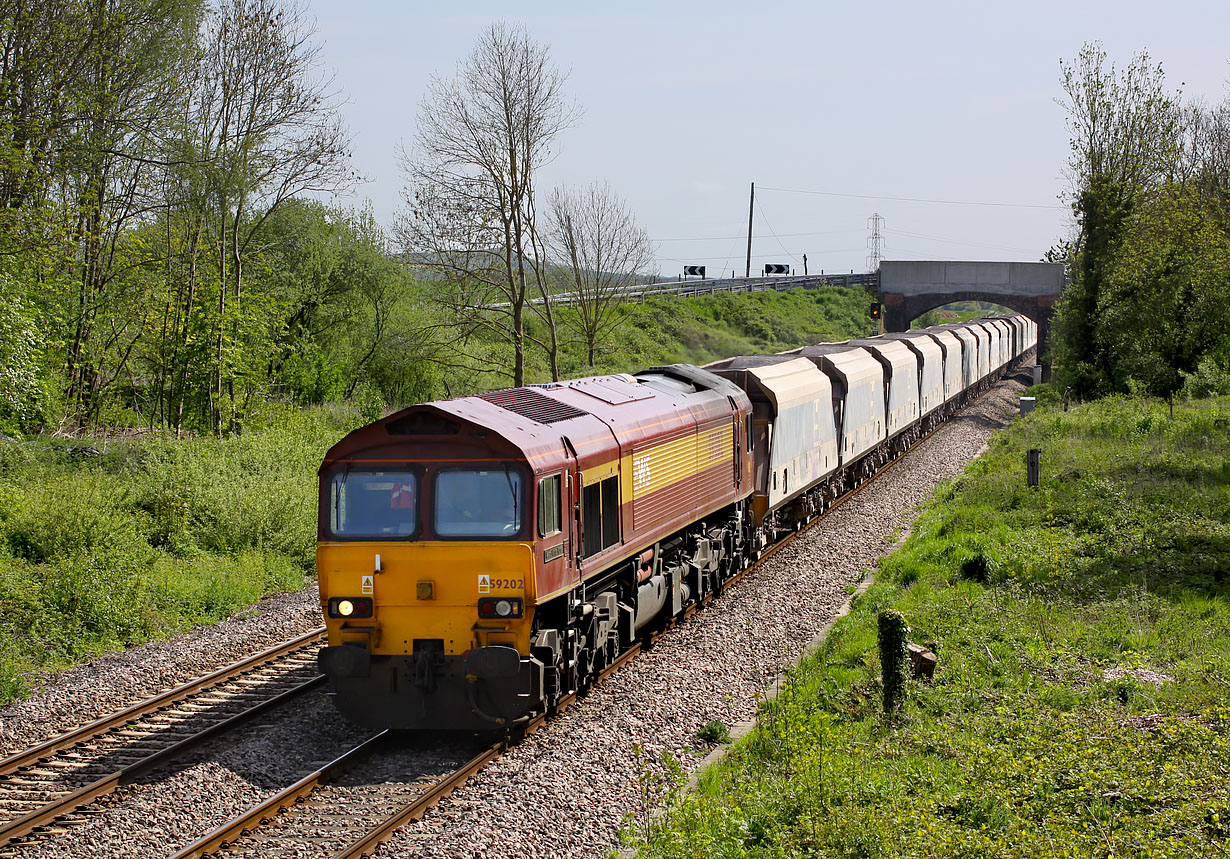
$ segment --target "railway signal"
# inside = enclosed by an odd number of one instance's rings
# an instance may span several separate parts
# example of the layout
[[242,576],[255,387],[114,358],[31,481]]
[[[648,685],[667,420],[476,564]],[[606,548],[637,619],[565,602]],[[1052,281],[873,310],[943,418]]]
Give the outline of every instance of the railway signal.
[[683,273],[685,277],[688,276],[694,276],[705,277],[706,267],[702,265],[685,265]]
[[879,320],[881,317],[881,304],[877,302],[873,302],[870,306],[870,315],[873,320]]
[[763,273],[766,275],[784,275],[789,273],[789,267],[784,264],[778,264],[768,263],[770,264],[765,264]]

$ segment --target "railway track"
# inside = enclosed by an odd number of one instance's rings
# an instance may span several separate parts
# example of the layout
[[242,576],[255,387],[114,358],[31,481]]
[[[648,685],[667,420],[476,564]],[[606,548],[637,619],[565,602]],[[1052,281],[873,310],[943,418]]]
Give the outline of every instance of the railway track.
[[86,807],[98,799],[171,763],[205,741],[239,727],[259,715],[323,683],[315,667],[315,654],[324,636],[324,629],[317,629],[64,734],[0,761],[0,857],[14,855],[23,842],[45,830],[82,821],[90,810]]
[[[398,772],[391,790],[377,778],[365,778],[355,771],[371,764],[396,771],[398,766],[388,760],[403,750],[399,744],[413,744],[415,739],[402,739],[387,730],[370,737],[347,752],[206,835],[174,855],[173,859],[197,859],[225,851],[226,856],[270,856],[269,843],[289,841],[327,847],[333,859],[356,859],[370,854],[407,822],[421,819],[428,811],[517,742],[546,725],[551,715],[539,715],[517,729],[516,733],[474,752],[473,745],[450,738],[443,740],[448,750],[439,761],[453,754],[455,762],[437,774],[425,773],[422,760],[416,760],[417,775],[407,784]],[[635,657],[643,645],[636,641],[598,675],[599,680],[605,678]],[[562,698],[555,712],[561,712],[585,694],[574,692]],[[440,742],[439,735],[429,735],[428,743]],[[340,786],[350,776],[350,789]]]
[[[387,731],[374,735],[341,756],[206,835],[174,855],[171,859],[198,859],[225,851],[225,855],[262,857],[278,853],[275,843],[291,854],[286,842],[302,845],[308,842],[336,859],[354,859],[370,855],[406,823],[417,820],[525,736],[543,728],[554,714],[536,716],[514,734],[471,755],[458,755],[458,764],[433,778],[421,772],[407,785],[398,774],[392,790],[379,790],[378,778],[365,778],[355,772],[398,752],[397,739]],[[709,595],[643,642],[635,642],[599,674],[599,681],[612,674],[673,627],[687,620],[721,593],[743,581],[782,550],[891,469],[945,424],[940,424],[920,436],[909,448],[880,467],[873,476],[853,487],[807,521],[799,530],[766,548],[755,561],[727,580],[721,591]],[[560,700],[557,713],[577,702],[587,692],[573,693]],[[347,790],[338,786],[346,777],[366,790]]]

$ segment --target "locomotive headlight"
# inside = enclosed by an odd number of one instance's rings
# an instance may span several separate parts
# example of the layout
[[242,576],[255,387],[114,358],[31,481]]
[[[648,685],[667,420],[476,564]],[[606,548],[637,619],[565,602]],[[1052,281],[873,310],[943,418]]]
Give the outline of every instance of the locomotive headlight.
[[524,604],[522,598],[509,598],[483,597],[477,601],[478,617],[484,619],[501,618],[499,619],[520,618],[524,616]]
[[353,597],[349,598],[333,597],[328,600],[327,613],[330,618],[373,618],[374,603],[372,597]]

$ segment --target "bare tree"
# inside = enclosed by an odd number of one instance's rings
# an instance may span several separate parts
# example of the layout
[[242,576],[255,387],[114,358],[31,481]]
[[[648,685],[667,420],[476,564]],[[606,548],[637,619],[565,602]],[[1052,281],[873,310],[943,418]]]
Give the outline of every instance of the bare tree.
[[537,312],[548,326],[553,374],[558,375],[555,357],[558,345],[534,203],[534,179],[539,168],[551,159],[556,136],[575,121],[579,110],[564,99],[566,75],[553,65],[547,47],[533,42],[523,28],[495,22],[481,34],[474,49],[451,78],[433,77],[420,108],[414,150],[400,155],[409,186],[406,196],[408,211],[395,226],[400,241],[417,263],[433,270],[441,283],[436,295],[466,336],[482,334],[508,344],[514,356],[510,376],[513,385],[525,384],[526,311]]
[[577,310],[577,323],[586,344],[589,366],[594,366],[597,347],[619,323],[618,308],[627,289],[653,263],[653,248],[647,232],[639,226],[626,204],[606,183],[595,183],[578,192],[557,188],[550,197],[547,240],[553,259],[564,266],[570,289],[569,302]]
[[1226,99],[1214,108],[1201,108],[1195,111],[1191,141],[1192,178],[1197,188],[1223,220],[1230,220],[1230,99]]

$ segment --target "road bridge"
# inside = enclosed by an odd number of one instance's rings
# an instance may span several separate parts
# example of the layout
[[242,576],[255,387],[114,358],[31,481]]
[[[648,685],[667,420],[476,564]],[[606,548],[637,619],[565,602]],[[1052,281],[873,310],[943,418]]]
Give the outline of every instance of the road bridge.
[[[881,261],[879,272],[879,284],[885,330],[891,332],[907,331],[911,321],[926,312],[953,302],[969,300],[996,303],[1028,316],[1038,325],[1038,353],[1040,362],[1046,353],[1051,315],[1066,283],[1065,265],[1057,263],[935,261]],[[1049,362],[1043,364],[1045,377],[1049,377]]]

